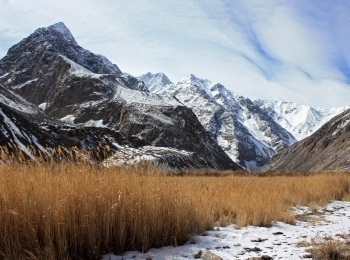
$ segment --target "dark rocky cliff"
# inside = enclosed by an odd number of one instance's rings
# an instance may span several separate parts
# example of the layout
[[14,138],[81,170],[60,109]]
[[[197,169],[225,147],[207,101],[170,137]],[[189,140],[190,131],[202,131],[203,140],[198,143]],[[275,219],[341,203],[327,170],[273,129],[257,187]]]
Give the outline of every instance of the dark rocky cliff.
[[[39,29],[16,45],[9,49],[8,53],[0,62],[0,82],[7,90],[4,97],[11,99],[8,95],[24,99],[28,106],[37,106],[41,108],[48,121],[58,122],[82,129],[93,126],[101,131],[112,131],[131,143],[136,143],[154,147],[172,148],[176,150],[174,154],[178,157],[186,158],[187,163],[183,163],[180,167],[210,167],[220,169],[240,169],[210,137],[191,110],[176,99],[149,93],[143,82],[129,75],[122,73],[119,68],[102,56],[91,53],[79,46],[68,29],[61,23]],[[176,163],[163,160],[174,168]],[[22,116],[29,117],[36,117],[29,113]],[[40,118],[33,120],[39,124]],[[166,152],[172,154],[170,150]]]

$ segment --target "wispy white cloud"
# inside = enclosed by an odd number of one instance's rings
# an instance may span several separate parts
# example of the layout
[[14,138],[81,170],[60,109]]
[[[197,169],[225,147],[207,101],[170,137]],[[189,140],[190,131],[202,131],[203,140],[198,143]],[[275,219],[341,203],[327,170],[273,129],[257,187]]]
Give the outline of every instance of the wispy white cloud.
[[172,80],[176,80],[190,73],[222,83],[235,92],[252,98],[279,97],[288,100],[323,106],[339,106],[349,104],[350,92],[350,71],[349,67],[350,55],[350,18],[348,14],[350,10],[350,2],[343,0],[295,0],[291,1],[271,0],[181,0],[177,1],[167,0],[158,1],[144,0],[103,0],[99,1],[85,0],[63,0],[59,1],[47,0],[2,0],[0,12],[0,56],[4,56],[8,48],[38,28],[62,21],[69,27],[79,44],[88,49],[106,56],[115,63],[124,71],[137,75],[150,71],[155,72],[161,71],[167,73]]

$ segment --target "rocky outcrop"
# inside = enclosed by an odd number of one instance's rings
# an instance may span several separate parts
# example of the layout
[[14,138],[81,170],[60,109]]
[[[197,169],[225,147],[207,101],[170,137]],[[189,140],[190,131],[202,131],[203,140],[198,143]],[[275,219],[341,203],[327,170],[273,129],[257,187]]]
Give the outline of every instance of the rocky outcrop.
[[150,92],[149,91],[145,84],[142,80],[138,79],[127,73],[123,73],[122,77],[126,82],[128,85],[132,87],[132,89],[138,90],[146,92]]

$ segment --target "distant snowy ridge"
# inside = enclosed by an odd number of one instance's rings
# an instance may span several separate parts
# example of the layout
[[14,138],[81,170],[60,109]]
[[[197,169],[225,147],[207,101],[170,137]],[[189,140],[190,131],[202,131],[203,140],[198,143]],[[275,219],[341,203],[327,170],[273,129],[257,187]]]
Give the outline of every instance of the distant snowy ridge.
[[338,108],[321,108],[298,104],[296,103],[273,99],[267,99],[265,100],[256,100],[255,103],[268,113],[271,118],[292,134],[298,141],[303,139],[309,136],[317,130],[323,125],[337,115],[347,110],[350,106]]
[[232,93],[222,85],[206,79],[201,79],[192,74],[175,83],[164,84],[157,79],[162,73],[152,74],[148,73],[138,78],[141,79],[146,79],[145,85],[155,94],[173,96],[185,105],[192,109],[201,123],[209,133],[212,138],[219,144],[231,159],[249,170],[256,170],[267,162],[271,156],[295,142],[295,138],[272,120],[266,113],[250,100]]
[[156,90],[159,89],[164,86],[172,83],[167,76],[163,73],[159,73],[153,74],[149,72],[137,78],[140,80],[144,82],[149,90],[151,92]]
[[269,171],[282,170],[307,172],[312,171],[316,172],[329,171],[336,171],[338,172],[349,171],[350,167],[350,108],[342,113],[334,117],[313,134],[290,147],[273,157],[268,164],[263,167],[262,171]]
[[253,101],[233,93],[220,84],[206,79],[201,79],[192,74],[174,83],[170,82],[164,73],[148,73],[139,77],[151,92],[162,95],[173,96],[185,105],[192,109],[201,123],[210,134],[213,139],[219,144],[231,159],[249,170],[256,170],[267,162],[272,156],[313,133],[325,123],[347,108],[319,108],[288,102],[270,99]]
[[[113,142],[121,146],[114,146],[114,152],[119,149],[131,152],[125,159],[133,161],[132,157],[165,163],[172,169],[181,169],[191,167],[204,168],[209,167],[224,170],[234,170],[243,169],[239,165],[249,170],[257,170],[268,162],[272,156],[313,132],[321,125],[343,109],[320,109],[287,102],[281,102],[270,100],[251,100],[233,93],[220,84],[199,78],[192,74],[174,83],[163,73],[148,73],[137,78],[125,73],[103,56],[94,54],[78,45],[67,27],[62,22],[45,28],[40,28],[17,44],[10,48],[6,56],[0,60],[0,99],[7,124],[3,124],[4,129],[8,129],[0,139],[5,143],[10,139],[6,133],[14,133],[24,146],[32,140],[24,138],[14,130],[15,118],[23,117],[23,121],[36,131],[35,137],[50,147],[69,141],[67,147],[77,145],[86,150],[94,150],[102,144],[111,146]],[[333,131],[335,137],[342,133],[341,126]],[[161,153],[155,149],[139,149],[145,147],[161,147]],[[135,155],[144,151],[142,156]],[[13,138],[12,143],[19,143]],[[21,130],[21,125],[15,125]],[[45,142],[51,138],[50,143]]]

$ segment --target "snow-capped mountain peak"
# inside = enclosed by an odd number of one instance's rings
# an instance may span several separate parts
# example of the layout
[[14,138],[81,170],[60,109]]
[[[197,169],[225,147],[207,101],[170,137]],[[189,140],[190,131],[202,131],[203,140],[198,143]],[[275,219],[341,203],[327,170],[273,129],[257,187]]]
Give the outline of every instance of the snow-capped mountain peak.
[[263,170],[277,170],[286,169],[296,171],[333,171],[350,171],[350,137],[350,109],[348,109],[333,118],[322,126],[314,133],[276,156],[265,166]]
[[[133,156],[147,149],[147,156],[142,158],[161,164],[166,164],[171,170],[190,167],[226,169],[242,169],[233,162],[222,149],[209,135],[192,111],[173,97],[157,95],[148,92],[144,82],[126,73],[122,73],[117,66],[101,55],[97,55],[79,46],[62,22],[49,27],[39,29],[12,47],[4,58],[0,60],[0,90],[0,117],[4,117],[4,124],[0,124],[4,131],[0,131],[0,142],[7,142],[9,136],[14,136],[11,141],[24,147],[37,139],[26,138],[18,139],[28,131],[16,130],[15,122],[18,115],[10,116],[12,109],[9,105],[19,107],[17,95],[28,103],[22,110],[27,112],[32,106],[37,113],[22,115],[27,122],[34,121],[35,124],[41,124],[41,117],[47,118],[47,134],[40,139],[46,140],[52,137],[52,146],[57,147],[59,141],[68,147],[76,146],[82,149],[96,149],[102,145],[115,146],[116,156],[120,159],[119,153],[129,153],[131,157],[125,158],[127,162],[136,162]],[[163,73],[155,76],[161,84],[172,83]],[[62,126],[56,134],[55,125]],[[125,149],[126,145],[132,145],[131,149]],[[158,149],[149,147],[164,147]],[[73,129],[67,133],[66,129]],[[70,137],[76,141],[71,142]],[[5,97],[1,97],[2,91]],[[88,131],[92,134],[87,136]]]
[[[11,49],[17,49],[17,51],[21,49],[31,49],[33,45],[45,47],[45,51],[52,53],[56,53],[71,60],[76,63],[95,74],[109,74],[118,77],[122,73],[119,68],[105,57],[101,55],[93,53],[79,46],[69,29],[61,22],[60,22],[50,26],[37,29],[35,32],[18,44],[14,45]],[[48,60],[53,58],[50,54],[43,57]],[[30,50],[33,52],[36,50]]]
[[209,133],[212,138],[219,144],[230,158],[250,170],[255,170],[260,166],[267,162],[270,156],[290,145],[295,141],[291,134],[286,131],[272,120],[269,116],[250,100],[241,96],[234,94],[219,83],[214,83],[206,79],[201,79],[192,74],[173,84],[166,85],[161,88],[153,89],[154,93],[165,95],[174,96],[185,105],[191,108],[201,123]]
[[173,84],[172,83],[168,77],[163,73],[156,73],[154,74],[150,72],[147,73],[142,75],[141,76],[137,78],[142,81],[146,84],[148,89],[151,91],[155,91],[156,89],[160,89],[166,85],[171,84]]
[[77,43],[69,29],[66,26],[63,22],[59,22],[50,26],[42,28],[40,28],[35,32],[46,33],[51,33],[60,34],[66,41],[77,45]]
[[214,83],[207,79],[202,79],[192,74],[191,74],[186,77],[183,78],[179,81],[176,83],[188,84],[192,84],[202,88],[208,90],[211,85]]
[[[249,170],[255,170],[267,163],[272,156],[315,131],[319,126],[344,109],[323,109],[273,99],[252,101],[248,98],[233,93],[220,84],[206,79],[202,79],[192,74],[174,83],[163,73],[148,73],[137,78],[129,74],[121,72],[118,67],[102,56],[94,54],[78,45],[70,32],[62,22],[40,29],[11,48],[6,56],[0,60],[0,84],[6,92],[2,105],[17,103],[12,100],[8,102],[13,93],[23,98],[29,104],[40,107],[43,114],[56,122],[60,120],[81,127],[102,127],[120,135],[126,140],[131,140],[136,145],[148,145],[173,148],[187,151],[196,156],[188,159],[201,167],[211,167],[225,169],[238,169],[237,163]],[[7,119],[7,127],[13,129],[11,121]],[[337,127],[334,136],[339,132]]]
[[345,110],[347,108],[318,108],[270,98],[271,99],[252,101],[248,98],[233,93],[220,83],[214,83],[209,80],[200,78],[192,74],[177,81],[176,83],[164,85],[152,88],[151,92],[162,95],[174,96],[184,104],[192,109],[201,123],[210,134],[211,137],[220,145],[230,158],[249,170],[255,170],[268,161],[271,156],[290,146],[297,141],[306,137],[314,132],[331,118]]
[[290,132],[297,140],[301,140],[305,138],[313,133],[332,118],[346,110],[346,109],[350,107],[336,108],[322,108],[312,107],[308,105],[304,105],[270,98],[265,100],[256,100],[255,103],[263,109],[274,120],[284,128]]

